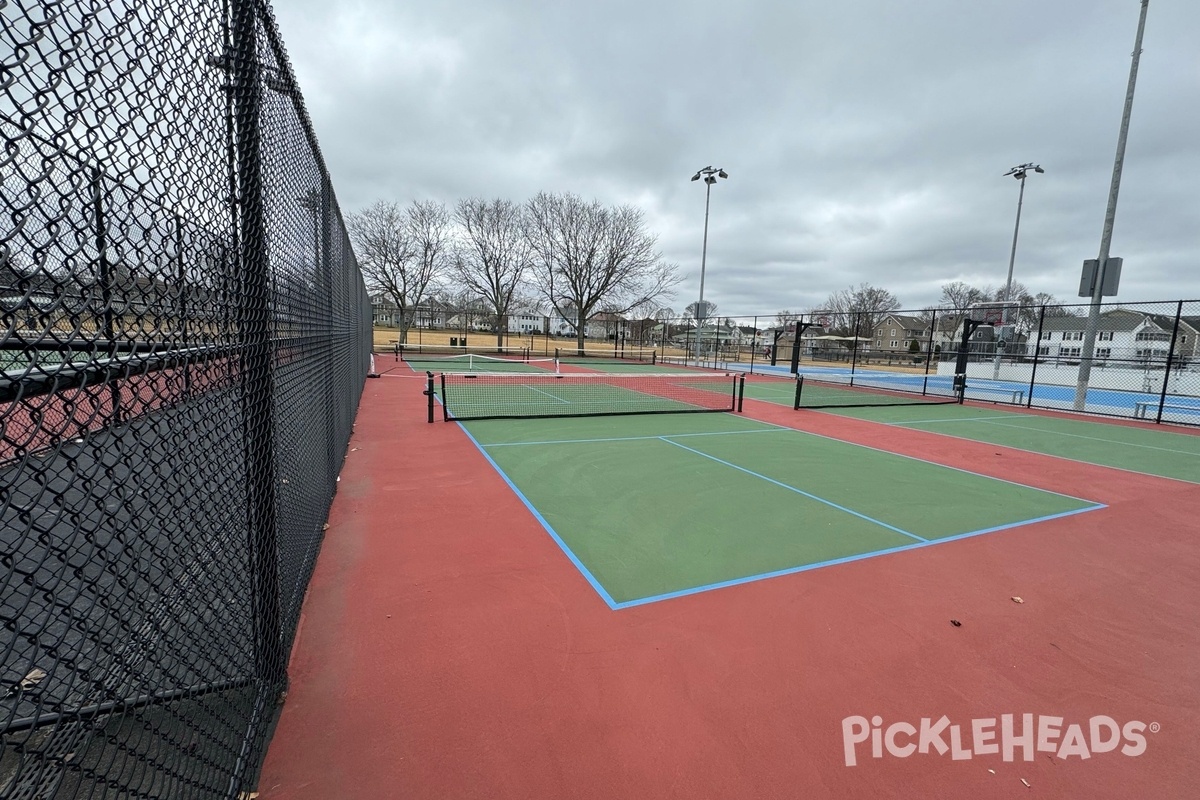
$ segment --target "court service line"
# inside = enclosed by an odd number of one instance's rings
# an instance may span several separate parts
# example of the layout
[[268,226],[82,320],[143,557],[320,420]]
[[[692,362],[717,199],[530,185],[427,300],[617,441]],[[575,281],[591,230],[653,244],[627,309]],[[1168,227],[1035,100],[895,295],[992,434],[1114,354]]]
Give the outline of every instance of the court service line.
[[[1019,447],[1009,444],[1001,444],[985,440],[975,439],[965,436],[934,430],[929,430],[917,428],[910,429],[930,435],[956,439],[957,441],[973,442],[977,444],[985,444],[1002,447],[1011,450],[1049,458],[1057,459],[1079,464],[1106,469],[1110,469],[1137,475],[1159,479],[1181,482],[1191,485],[1200,485],[1200,481],[1191,480],[1186,478],[1160,474],[1124,467],[1076,458]],[[897,424],[855,417],[856,420],[876,425],[893,426]],[[818,413],[822,413],[840,419],[845,419],[841,415],[825,410],[814,410]],[[1096,502],[1083,498],[1072,498],[1085,500],[1089,502]],[[1027,487],[1031,488],[1038,488],[1042,491],[1049,491],[1038,487]],[[966,470],[960,470],[972,474],[980,474],[970,472]],[[993,478],[998,481],[1005,479]],[[811,435],[822,436],[819,434],[809,434]],[[889,452],[884,449],[880,452]],[[1015,484],[1024,486],[1026,484]],[[790,429],[799,431],[800,429]],[[1069,497],[1071,495],[1062,495]],[[946,467],[953,469],[958,468]]]
[[561,403],[570,404],[570,401],[569,401],[551,393],[530,385],[522,384],[524,387],[545,395]]
[[906,422],[898,422],[882,423],[887,425],[898,426],[917,425],[929,423],[958,422],[965,422],[982,421],[996,419],[1008,419],[1008,417],[1002,416],[995,416],[993,417],[974,417],[944,418],[924,420],[917,420]]
[[667,436],[657,437],[667,443],[765,481],[806,497],[866,521],[921,542],[930,541],[925,538],[861,513],[845,507],[826,499],[798,488],[703,452],[670,440]]
[[[979,477],[1087,503],[1091,503],[1101,507],[1107,507],[1094,500],[1051,490],[958,467],[907,454],[814,432],[797,428],[792,428],[776,423],[763,422],[764,424],[775,425],[785,430],[789,430],[799,434],[823,439],[923,463],[973,476]],[[979,441],[933,431],[919,431],[918,432],[940,435],[967,441]],[[817,413],[826,413],[838,419],[845,419],[839,415],[817,410]],[[887,423],[874,423],[879,424],[887,425]]]
[[1053,435],[1064,436],[1118,445],[1125,447],[1132,447],[1185,455],[1200,456],[1198,452],[1179,450],[1116,440],[1070,433],[1034,427],[1028,427],[1024,425],[1000,422],[995,422],[996,418],[991,417],[980,420],[1005,427],[1010,427],[1039,434],[1048,433]]

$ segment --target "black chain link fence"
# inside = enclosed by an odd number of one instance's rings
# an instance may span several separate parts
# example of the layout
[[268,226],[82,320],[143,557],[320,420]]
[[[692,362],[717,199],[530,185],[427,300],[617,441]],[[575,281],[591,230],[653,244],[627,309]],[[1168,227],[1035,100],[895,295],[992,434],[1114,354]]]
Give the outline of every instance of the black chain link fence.
[[[665,316],[630,319],[597,318],[587,329],[588,347],[619,353],[653,347],[660,362],[787,374],[794,368],[805,374],[853,378],[854,384],[943,396],[954,392],[954,378],[967,320],[982,323],[970,331],[965,358],[966,398],[983,402],[1200,426],[1200,300],[1162,302],[1046,305],[987,303],[961,309],[934,308],[886,311],[822,310],[801,314],[715,315],[698,326],[695,319]],[[524,337],[538,352],[542,338]]]
[[368,367],[371,339],[369,302],[307,113],[268,5],[252,0],[169,2],[162,0],[0,0],[0,555],[0,798],[236,798],[252,789],[286,684],[286,663]]

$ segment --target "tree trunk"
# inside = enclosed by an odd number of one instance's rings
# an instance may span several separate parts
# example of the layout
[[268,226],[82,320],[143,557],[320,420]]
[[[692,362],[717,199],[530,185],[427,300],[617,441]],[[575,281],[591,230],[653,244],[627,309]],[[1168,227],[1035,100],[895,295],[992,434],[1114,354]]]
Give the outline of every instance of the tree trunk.
[[402,308],[399,315],[399,328],[397,341],[402,344],[405,344],[407,339],[407,333],[410,327],[409,315],[406,310]]
[[576,338],[577,342],[577,356],[584,356],[585,321],[585,317],[581,309],[577,314]]

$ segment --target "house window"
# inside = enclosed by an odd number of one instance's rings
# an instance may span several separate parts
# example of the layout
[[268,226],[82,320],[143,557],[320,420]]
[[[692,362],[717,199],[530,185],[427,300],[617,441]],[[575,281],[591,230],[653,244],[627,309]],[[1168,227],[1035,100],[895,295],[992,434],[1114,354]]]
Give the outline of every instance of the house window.
[[[893,340],[890,341],[890,347],[895,348],[897,347],[897,341],[893,339]],[[894,330],[893,333],[894,335]]]
[[895,330],[894,328],[890,330],[890,336],[895,336],[896,334],[896,328]]
[[1061,348],[1058,355],[1065,357],[1078,357],[1081,353],[1081,348],[1075,347],[1069,347],[1065,348]]
[[1082,341],[1083,337],[1083,331],[1063,331],[1063,341]]
[[1156,330],[1144,330],[1136,334],[1135,341],[1170,341],[1170,334],[1164,331]]
[[1050,355],[1050,346],[1040,346],[1038,349],[1038,355]]
[[1096,348],[1095,355],[1097,358],[1106,359],[1111,357],[1111,348]]
[[1110,331],[1100,331],[1098,337],[1100,341],[1113,341],[1114,332]]

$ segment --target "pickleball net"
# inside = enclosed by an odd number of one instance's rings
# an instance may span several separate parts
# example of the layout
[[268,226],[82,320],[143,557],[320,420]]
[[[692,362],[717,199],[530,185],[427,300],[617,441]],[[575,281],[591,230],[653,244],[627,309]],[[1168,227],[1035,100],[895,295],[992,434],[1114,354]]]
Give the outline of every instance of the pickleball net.
[[463,373],[445,372],[437,376],[429,374],[429,421],[433,422],[435,396],[441,400],[444,421],[508,418],[534,418],[700,412],[740,412],[744,388],[744,376],[731,373],[663,373],[554,374],[550,373]]
[[555,372],[557,368],[555,358],[532,358],[515,354],[505,355],[495,355],[471,353],[453,355],[406,354],[402,360],[417,372],[450,372],[454,373],[467,372]]
[[581,350],[577,348],[555,348],[555,359],[562,364],[573,364],[583,366],[613,364],[644,364],[653,365],[658,363],[658,355],[656,350],[652,349],[630,348],[618,350]]
[[955,391],[951,382],[927,380],[925,376],[913,375],[823,375],[801,374],[797,379],[794,409],[815,409],[958,404],[961,396]]

